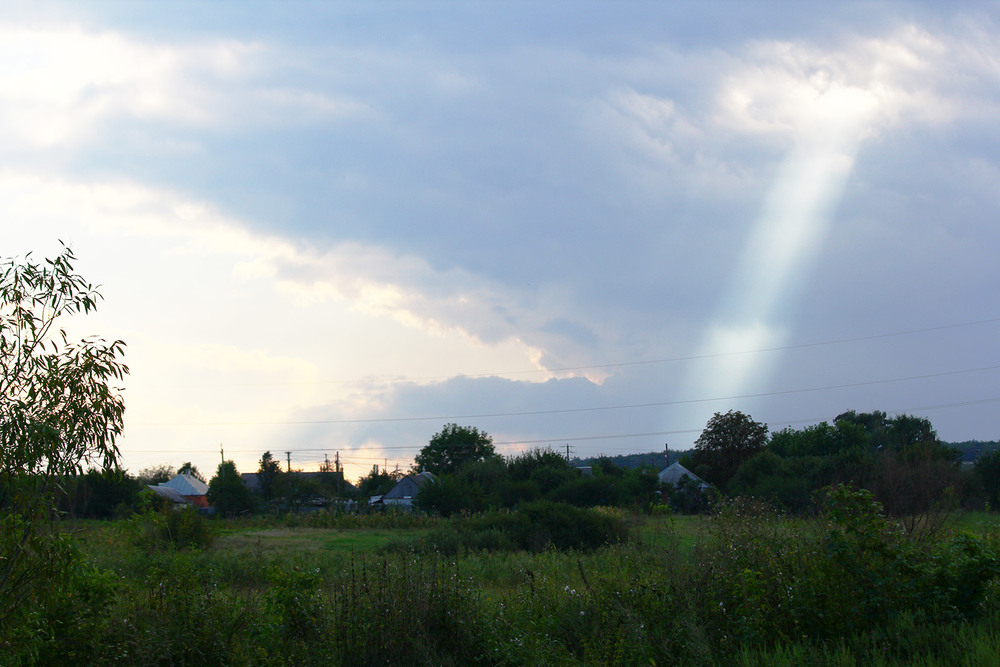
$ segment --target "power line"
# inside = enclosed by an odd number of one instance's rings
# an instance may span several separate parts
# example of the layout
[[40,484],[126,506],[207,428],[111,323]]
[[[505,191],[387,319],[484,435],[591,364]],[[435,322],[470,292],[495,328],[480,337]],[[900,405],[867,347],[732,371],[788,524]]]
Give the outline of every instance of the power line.
[[475,419],[548,415],[621,410],[738,400],[824,391],[937,378],[1000,369],[1000,364],[975,368],[950,371],[897,378],[830,385],[815,387],[706,398],[686,399],[620,405],[510,412],[451,415],[349,419],[235,422],[165,422],[131,423],[130,426],[249,426],[278,425],[321,425],[387,423],[426,421],[443,421],[465,419]]
[[[674,435],[701,433],[704,427],[635,433],[620,433],[585,436],[551,437],[527,440],[493,441],[495,446],[546,444],[557,443],[562,446],[570,442],[576,442]],[[417,451],[424,445],[403,445],[346,447],[340,444],[337,449],[346,455],[341,460],[357,465],[359,461],[382,461],[384,457],[351,456],[354,452],[373,451]],[[988,398],[895,409],[884,411],[891,414],[902,414],[932,410],[947,409],[1000,402],[1000,397]],[[210,454],[213,450],[172,450],[127,450],[127,454],[149,454],[153,453],[166,454]],[[786,425],[832,421],[830,418],[815,417],[802,419],[766,420],[767,425]],[[290,450],[293,455],[329,452],[332,447],[309,447]],[[260,453],[259,449],[251,450],[229,450],[233,453]],[[405,459],[397,458],[396,461]]]
[[802,349],[859,342],[989,324],[1000,322],[1000,317],[981,320],[867,335],[747,350],[681,356],[642,360],[586,365],[449,375],[404,377],[382,377],[347,380],[325,380],[286,382],[173,384],[166,386],[183,387],[225,387],[229,386],[250,387],[279,386],[382,384],[440,381],[548,373],[559,373],[671,363]]

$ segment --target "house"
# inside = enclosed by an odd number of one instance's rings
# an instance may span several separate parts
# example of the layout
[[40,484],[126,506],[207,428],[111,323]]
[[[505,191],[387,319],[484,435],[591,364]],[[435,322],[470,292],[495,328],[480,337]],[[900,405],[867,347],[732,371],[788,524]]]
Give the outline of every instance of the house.
[[429,472],[421,472],[421,473],[409,475],[403,478],[388,492],[381,497],[379,502],[384,505],[392,505],[411,506],[419,493],[420,489],[429,483],[436,483],[438,478]]
[[718,494],[713,486],[684,467],[678,461],[663,469],[658,475],[659,483],[664,487],[663,500],[669,503],[675,510],[686,514],[702,512],[709,508]]
[[704,490],[710,489],[711,485],[687,469],[678,462],[674,462],[658,474],[659,483],[668,483],[677,488],[682,478],[686,476],[692,481],[698,484],[698,488]]
[[148,488],[158,495],[171,501],[176,506],[186,504],[201,508],[208,508],[207,496],[208,486],[203,482],[187,473],[177,475],[167,482],[156,485],[149,485]]

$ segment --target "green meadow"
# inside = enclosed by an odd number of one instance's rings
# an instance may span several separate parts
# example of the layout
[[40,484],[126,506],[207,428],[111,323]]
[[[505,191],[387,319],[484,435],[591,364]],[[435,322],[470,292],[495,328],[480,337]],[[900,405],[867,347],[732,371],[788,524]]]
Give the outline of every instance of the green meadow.
[[77,544],[75,572],[14,629],[5,664],[238,665],[996,665],[1000,655],[1000,520],[990,513],[956,514],[935,534],[909,535],[881,515],[867,493],[842,489],[816,518],[789,518],[750,501],[733,501],[706,516],[649,515],[604,511],[624,527],[623,537],[593,548],[480,548],[476,532],[496,530],[484,517],[431,518],[399,514],[349,518],[325,514],[209,521],[192,514],[188,531],[199,543],[179,548],[155,529],[163,517],[144,515],[116,521],[67,522],[63,527]]

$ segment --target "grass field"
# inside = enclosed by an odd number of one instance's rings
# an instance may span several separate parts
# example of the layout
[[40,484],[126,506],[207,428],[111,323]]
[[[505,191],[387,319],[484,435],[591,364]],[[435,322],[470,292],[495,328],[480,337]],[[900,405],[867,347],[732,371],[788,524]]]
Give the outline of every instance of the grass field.
[[333,529],[298,527],[239,530],[229,529],[219,535],[212,548],[219,551],[280,553],[315,552],[374,552],[392,542],[413,540],[427,534],[427,529]]
[[855,507],[842,525],[741,510],[710,517],[628,515],[629,542],[586,551],[480,551],[446,554],[427,549],[425,537],[449,523],[441,519],[300,517],[209,522],[215,539],[205,548],[174,549],[151,541],[142,518],[111,522],[79,522],[66,526],[78,537],[83,555],[81,577],[34,619],[36,629],[10,664],[237,665],[489,664],[619,665],[1000,664],[1000,533],[996,514],[954,514],[943,533],[913,544],[889,523]]

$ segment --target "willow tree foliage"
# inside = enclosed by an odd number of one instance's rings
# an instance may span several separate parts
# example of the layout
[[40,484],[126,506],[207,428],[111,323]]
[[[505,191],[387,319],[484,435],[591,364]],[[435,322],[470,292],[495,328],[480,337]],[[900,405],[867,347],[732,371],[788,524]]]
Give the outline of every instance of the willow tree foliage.
[[63,478],[81,473],[85,463],[107,470],[116,468],[120,454],[114,442],[123,430],[124,403],[119,385],[129,370],[122,360],[125,343],[93,337],[73,341],[64,327],[67,318],[92,312],[101,298],[97,290],[74,271],[75,255],[65,245],[57,257],[37,262],[31,255],[0,259],[0,624],[51,588],[47,582],[64,574],[70,560],[70,547],[53,528],[55,490]]

